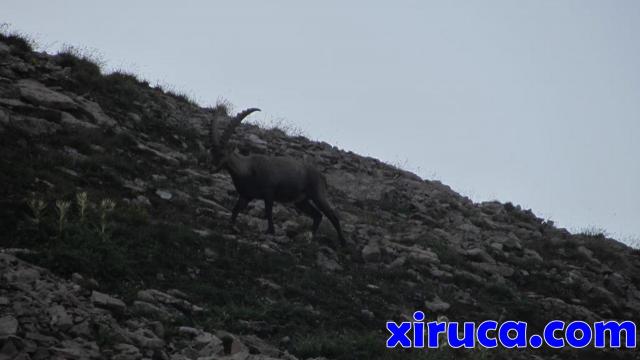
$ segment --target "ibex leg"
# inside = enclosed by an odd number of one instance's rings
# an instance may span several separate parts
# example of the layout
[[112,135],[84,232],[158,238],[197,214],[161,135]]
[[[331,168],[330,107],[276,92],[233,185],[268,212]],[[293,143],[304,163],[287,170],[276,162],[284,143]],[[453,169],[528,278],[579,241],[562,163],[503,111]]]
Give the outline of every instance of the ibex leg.
[[346,244],[341,228],[339,220],[337,216],[329,204],[327,200],[323,197],[318,197],[313,199],[314,203],[317,207],[330,221],[334,227],[338,234],[340,242],[343,246]]
[[273,207],[273,198],[271,197],[266,197],[264,201],[265,209],[265,213],[268,223],[268,228],[266,232],[268,234],[275,234],[275,231],[273,221],[273,213],[272,215]]
[[322,213],[314,206],[310,203],[308,199],[295,203],[296,208],[313,219],[312,233],[315,234],[322,220]]
[[237,201],[232,211],[231,220],[231,224],[235,224],[236,219],[239,213],[240,212],[246,208],[250,200],[244,197],[240,196]]

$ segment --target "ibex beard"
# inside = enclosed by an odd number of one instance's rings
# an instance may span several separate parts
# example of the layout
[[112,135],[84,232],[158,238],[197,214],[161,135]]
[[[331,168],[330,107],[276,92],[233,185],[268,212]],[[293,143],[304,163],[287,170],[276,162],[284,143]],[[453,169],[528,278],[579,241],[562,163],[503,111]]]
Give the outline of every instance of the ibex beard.
[[[245,117],[260,109],[254,108],[247,109],[232,117],[228,116],[225,109],[220,110],[216,108],[213,112],[209,133],[211,146],[210,151],[214,171],[225,170],[229,173],[239,197],[232,211],[231,224],[235,224],[238,215],[253,199],[264,200],[265,213],[268,223],[267,234],[275,234],[272,211],[274,202],[287,203],[293,203],[298,210],[312,218],[313,222],[312,232],[315,236],[324,215],[330,220],[338,235],[341,245],[346,245],[338,217],[328,202],[327,185],[325,177],[315,167],[288,157],[253,155],[246,156],[239,154],[228,146],[229,139]],[[222,135],[218,135],[217,124],[219,117],[224,117],[228,119],[228,125]]]

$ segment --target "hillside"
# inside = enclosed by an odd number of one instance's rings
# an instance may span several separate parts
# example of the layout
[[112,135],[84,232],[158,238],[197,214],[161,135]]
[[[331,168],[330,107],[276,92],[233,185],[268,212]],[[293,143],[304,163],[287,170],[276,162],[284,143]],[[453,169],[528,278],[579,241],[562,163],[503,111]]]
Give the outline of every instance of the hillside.
[[240,152],[292,156],[314,162],[328,178],[330,197],[351,243],[345,250],[335,246],[335,233],[326,218],[316,238],[309,236],[310,220],[288,206],[275,206],[276,236],[266,236],[263,203],[255,201],[239,218],[236,230],[227,225],[236,194],[227,173],[209,173],[206,128],[210,113],[184,97],[163,91],[124,73],[102,74],[97,64],[70,52],[56,55],[34,52],[20,37],[2,36],[0,40],[0,229],[0,270],[0,358],[44,359],[51,358],[266,359],[270,358],[393,359],[637,359],[637,352],[621,350],[386,350],[386,320],[410,320],[414,310],[425,310],[428,320],[444,316],[454,321],[523,320],[537,332],[550,320],[585,320],[614,319],[640,321],[640,252],[599,234],[574,235],[518,206],[496,202],[474,203],[440,182],[426,180],[385,163],[278,130],[243,124],[233,139]]

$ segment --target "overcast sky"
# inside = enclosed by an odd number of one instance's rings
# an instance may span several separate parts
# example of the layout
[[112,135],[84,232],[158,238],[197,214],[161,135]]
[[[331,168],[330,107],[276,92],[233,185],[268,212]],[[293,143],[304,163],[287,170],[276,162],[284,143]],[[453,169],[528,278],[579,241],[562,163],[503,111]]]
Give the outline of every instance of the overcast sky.
[[282,119],[303,130],[309,137],[390,162],[399,163],[427,179],[437,179],[476,201],[490,200],[511,201],[574,231],[591,227],[604,228],[619,239],[640,239],[640,22],[640,1],[407,1],[318,1],[314,2],[286,1],[53,1],[3,0],[0,21],[33,36],[45,50],[53,53],[65,43],[97,50],[110,68],[122,68],[187,93],[204,105],[225,97],[239,108],[257,106],[264,110],[256,118],[265,120]]

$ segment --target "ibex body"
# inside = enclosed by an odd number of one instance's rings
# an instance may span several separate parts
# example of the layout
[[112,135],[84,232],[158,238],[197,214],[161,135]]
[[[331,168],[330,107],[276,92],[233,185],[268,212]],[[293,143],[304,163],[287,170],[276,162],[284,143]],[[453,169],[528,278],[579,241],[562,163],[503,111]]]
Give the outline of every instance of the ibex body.
[[231,217],[231,224],[235,223],[237,216],[248,204],[251,200],[258,199],[264,201],[265,209],[268,225],[267,233],[271,234],[275,233],[272,212],[274,202],[289,203],[295,204],[296,208],[313,219],[312,231],[315,235],[324,214],[329,219],[336,230],[340,241],[344,246],[345,242],[338,217],[329,204],[327,198],[326,181],[324,177],[317,169],[310,165],[288,157],[277,157],[258,155],[243,156],[228,148],[228,141],[234,130],[247,115],[260,109],[251,108],[241,112],[229,120],[229,124],[220,138],[216,129],[217,117],[226,116],[226,112],[215,111],[210,125],[211,157],[216,170],[224,169],[229,172],[239,197],[233,209]]

